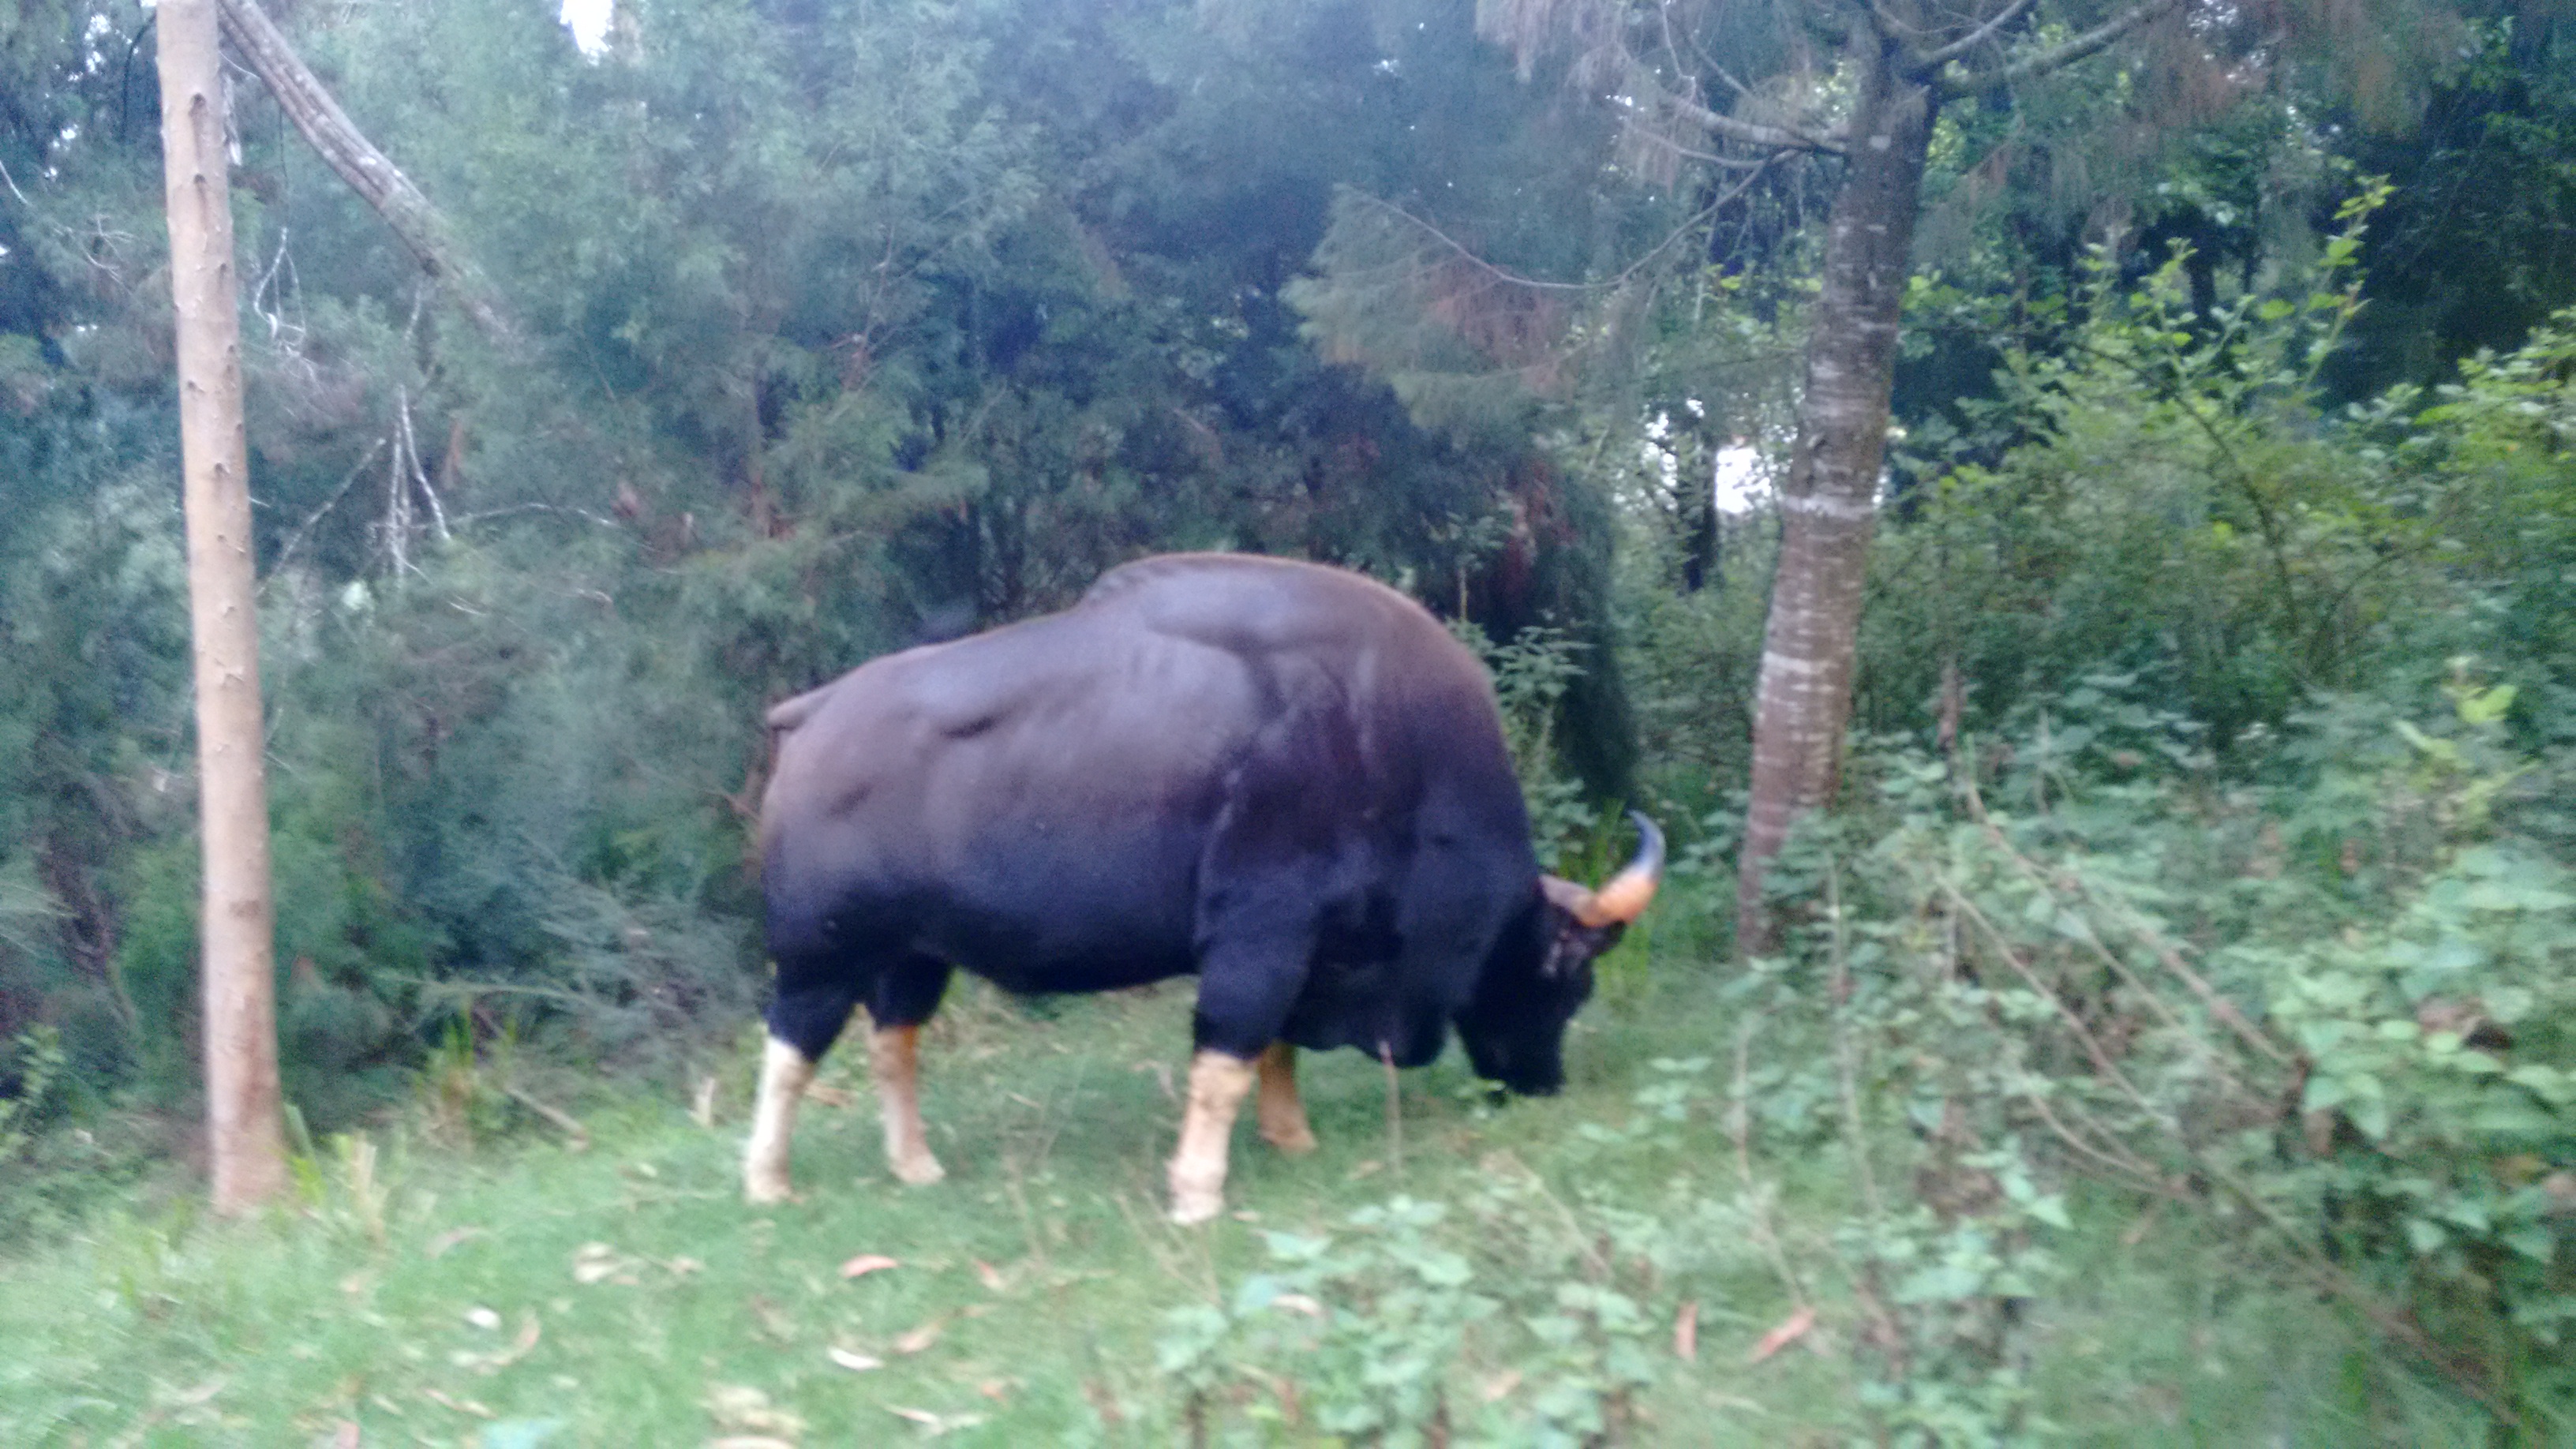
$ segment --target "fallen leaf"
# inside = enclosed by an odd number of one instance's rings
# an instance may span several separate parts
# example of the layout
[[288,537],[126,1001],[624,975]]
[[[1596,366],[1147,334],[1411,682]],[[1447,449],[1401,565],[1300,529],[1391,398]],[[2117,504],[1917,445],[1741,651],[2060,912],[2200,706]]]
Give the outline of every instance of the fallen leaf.
[[714,1384],[709,1387],[705,1406],[720,1419],[731,1419],[743,1413],[766,1410],[770,1402],[766,1393],[752,1386]]
[[1015,1381],[1008,1379],[991,1379],[978,1384],[977,1391],[982,1395],[998,1403],[1006,1399],[1015,1386]]
[[827,1347],[827,1355],[832,1362],[845,1369],[855,1372],[862,1372],[883,1368],[884,1361],[874,1356],[836,1346]]
[[944,1332],[944,1323],[933,1320],[905,1333],[894,1340],[892,1346],[898,1354],[909,1355],[919,1353],[934,1344]]
[[488,1230],[478,1227],[464,1226],[451,1229],[432,1238],[425,1247],[424,1252],[428,1259],[435,1261],[461,1244],[474,1238],[488,1236]]
[[500,1314],[488,1307],[478,1305],[468,1309],[464,1315],[465,1322],[474,1327],[486,1331],[495,1331],[501,1326],[502,1320]]
[[1698,1343],[1699,1306],[1695,1299],[1682,1304],[1677,1314],[1673,1334],[1673,1348],[1676,1356],[1686,1361],[1695,1361]]
[[764,1296],[754,1295],[747,1303],[761,1334],[779,1340],[792,1340],[796,1335],[795,1324]]
[[572,1273],[576,1283],[586,1285],[595,1284],[621,1272],[628,1266],[615,1249],[606,1243],[595,1242],[582,1245],[575,1252]]
[[926,1430],[928,1437],[937,1437],[983,1423],[986,1417],[978,1414],[963,1414],[952,1416],[944,1416],[921,1409],[888,1406],[888,1412],[920,1426]]
[[710,1385],[706,1406],[718,1422],[719,1428],[793,1437],[801,1434],[805,1427],[803,1419],[791,1412],[773,1407],[763,1391],[748,1385]]
[[973,1265],[979,1279],[988,1291],[999,1293],[1005,1291],[1006,1280],[1000,1271],[991,1264],[983,1260],[974,1260]]
[[[496,1374],[528,1356],[528,1348],[536,1348],[536,1316],[532,1313],[518,1325],[518,1342],[488,1354],[476,1354],[469,1348],[461,1348],[454,1354],[448,1354],[448,1361],[462,1369],[472,1369],[479,1374]],[[500,1329],[500,1319],[496,1315],[491,1324]]]
[[727,1435],[708,1442],[707,1449],[797,1449],[791,1440],[762,1435]]
[[1748,1362],[1760,1364],[1813,1329],[1817,1314],[1811,1305],[1799,1309],[1789,1318],[1764,1335],[1750,1356]]
[[704,1271],[705,1265],[699,1260],[685,1256],[671,1258],[664,1266],[675,1276],[686,1276]]
[[1326,1311],[1319,1301],[1310,1296],[1296,1293],[1279,1294],[1272,1302],[1273,1306],[1284,1311],[1295,1312],[1311,1318],[1321,1319],[1327,1316]]
[[901,1266],[899,1259],[879,1254],[866,1254],[851,1258],[842,1264],[839,1270],[840,1276],[847,1280],[853,1280],[871,1273],[897,1268]]
[[1521,1383],[1523,1375],[1517,1370],[1505,1370],[1486,1379],[1479,1385],[1479,1394],[1485,1403],[1494,1403],[1508,1395]]
[[471,1399],[458,1400],[435,1388],[425,1388],[422,1395],[435,1403],[455,1411],[486,1419],[494,1417],[493,1410]]
[[523,1316],[520,1328],[510,1348],[488,1356],[479,1367],[482,1372],[490,1373],[514,1363],[529,1354],[541,1339],[542,1329],[535,1311],[528,1311]]
[[188,1408],[203,1405],[221,1393],[225,1386],[225,1379],[215,1378],[170,1396],[167,1402],[169,1407]]

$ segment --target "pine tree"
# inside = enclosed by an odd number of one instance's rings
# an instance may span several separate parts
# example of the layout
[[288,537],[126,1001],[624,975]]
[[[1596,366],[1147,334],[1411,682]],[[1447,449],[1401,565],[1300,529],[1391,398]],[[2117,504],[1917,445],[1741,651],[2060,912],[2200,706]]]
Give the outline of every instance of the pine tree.
[[214,1205],[220,1213],[246,1212],[280,1191],[285,1175],[274,1003],[273,923],[258,656],[258,631],[241,378],[238,311],[216,0],[164,0],[157,12],[167,216],[171,239],[200,773],[204,1038]]

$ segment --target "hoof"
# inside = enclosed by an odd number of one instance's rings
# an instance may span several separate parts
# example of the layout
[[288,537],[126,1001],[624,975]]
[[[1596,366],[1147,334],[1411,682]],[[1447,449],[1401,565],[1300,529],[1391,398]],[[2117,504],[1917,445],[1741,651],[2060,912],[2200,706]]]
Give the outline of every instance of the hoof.
[[1201,1172],[1185,1171],[1175,1168],[1168,1177],[1171,1196],[1170,1220],[1177,1225],[1191,1226],[1207,1222],[1219,1216],[1223,1209],[1224,1178],[1221,1173],[1212,1177]]
[[943,1181],[946,1175],[944,1167],[931,1154],[924,1152],[918,1157],[892,1164],[892,1170],[899,1180],[910,1186],[926,1186]]
[[744,1199],[747,1204],[755,1206],[772,1206],[789,1201],[792,1195],[788,1179],[784,1176],[757,1175],[746,1179]]
[[1301,1156],[1315,1151],[1320,1144],[1309,1127],[1301,1123],[1292,1128],[1275,1129],[1263,1127],[1261,1135],[1275,1150],[1291,1156]]

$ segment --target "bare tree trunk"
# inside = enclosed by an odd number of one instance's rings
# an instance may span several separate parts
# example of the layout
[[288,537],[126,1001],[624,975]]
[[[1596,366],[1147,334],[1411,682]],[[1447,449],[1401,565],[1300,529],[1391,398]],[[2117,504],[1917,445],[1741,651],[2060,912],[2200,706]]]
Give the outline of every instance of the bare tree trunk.
[[218,0],[223,31],[315,151],[380,217],[432,278],[441,280],[486,337],[503,346],[515,346],[515,330],[486,280],[450,235],[444,218],[412,182],[359,131],[254,0]]
[[216,0],[161,0],[157,13],[167,217],[171,243],[201,805],[204,1049],[215,1209],[228,1215],[248,1210],[280,1191],[285,1179],[275,1020],[270,848],[265,796],[254,567],[242,401],[234,242],[230,207]]
[[1831,212],[1820,294],[1812,316],[1799,439],[1781,493],[1784,532],[1770,607],[1756,713],[1750,804],[1739,868],[1738,949],[1756,953],[1772,945],[1772,925],[1762,911],[1762,878],[1797,818],[1827,801],[1835,787],[1849,714],[1856,637],[1887,432],[1900,316],[1937,96],[1928,81],[1912,78],[1895,44],[1864,29],[1854,43],[1863,49],[1858,102],[1846,149],[1848,174]]

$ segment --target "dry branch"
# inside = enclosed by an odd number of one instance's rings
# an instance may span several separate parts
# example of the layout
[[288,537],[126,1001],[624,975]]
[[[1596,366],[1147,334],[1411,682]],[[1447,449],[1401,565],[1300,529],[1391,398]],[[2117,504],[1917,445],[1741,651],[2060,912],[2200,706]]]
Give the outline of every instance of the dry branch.
[[412,181],[356,128],[321,82],[304,63],[272,20],[251,0],[217,0],[222,31],[318,155],[381,218],[428,275],[444,284],[477,327],[496,344],[513,345],[517,332],[487,281],[452,237],[444,218]]

